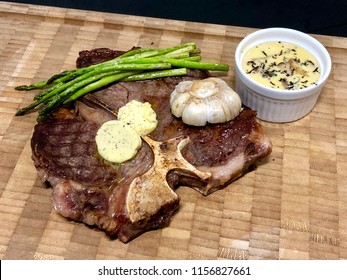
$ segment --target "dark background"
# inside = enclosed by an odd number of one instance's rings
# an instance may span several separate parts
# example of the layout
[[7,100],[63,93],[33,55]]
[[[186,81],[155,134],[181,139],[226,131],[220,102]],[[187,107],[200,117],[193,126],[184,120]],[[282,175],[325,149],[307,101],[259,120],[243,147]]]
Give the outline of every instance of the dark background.
[[58,1],[48,0],[37,1],[23,0],[9,2],[18,2],[81,9],[135,15],[191,21],[260,28],[273,27],[284,27],[293,28],[305,32],[319,34],[347,37],[347,0],[332,0],[328,1],[320,0],[310,0],[312,1],[298,0],[270,0],[266,1],[254,0],[216,0],[212,1],[198,0],[176,0],[172,1],[148,0],[125,0],[121,1],[117,0],[110,1],[86,0],[62,0]]

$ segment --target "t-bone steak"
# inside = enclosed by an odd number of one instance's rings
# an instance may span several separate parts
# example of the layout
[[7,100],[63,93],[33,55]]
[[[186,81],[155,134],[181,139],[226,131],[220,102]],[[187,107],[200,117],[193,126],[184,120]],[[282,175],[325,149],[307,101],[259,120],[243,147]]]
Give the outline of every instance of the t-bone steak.
[[[179,205],[179,198],[175,191],[177,187],[182,185],[190,187],[205,195],[224,187],[247,172],[254,163],[270,154],[272,149],[271,141],[265,134],[263,129],[256,119],[256,112],[244,106],[238,117],[229,122],[201,127],[188,126],[171,114],[169,102],[170,94],[179,82],[189,79],[200,79],[208,77],[209,73],[200,71],[190,71],[187,76],[134,82],[120,82],[101,90],[86,96],[69,107],[59,109],[48,119],[41,123],[36,124],[31,142],[32,156],[40,178],[53,186],[52,198],[54,209],[63,216],[104,230],[107,235],[118,238],[125,243],[146,231],[166,226]],[[143,102],[149,102],[157,114],[158,126],[154,132],[143,138],[142,146],[134,158],[122,164],[115,165],[107,162],[98,155],[95,138],[98,128],[107,120],[116,119],[118,109],[133,99]],[[87,66],[83,63],[96,63],[120,54],[106,49],[100,49],[93,52],[86,51],[81,53],[77,62],[80,67]],[[106,50],[106,56],[101,55]],[[87,58],[80,57],[87,54]]]

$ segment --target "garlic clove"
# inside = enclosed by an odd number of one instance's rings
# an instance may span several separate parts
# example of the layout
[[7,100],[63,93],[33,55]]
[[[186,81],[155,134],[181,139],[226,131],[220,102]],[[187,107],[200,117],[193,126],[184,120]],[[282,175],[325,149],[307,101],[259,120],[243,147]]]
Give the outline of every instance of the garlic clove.
[[183,81],[178,84],[175,89],[180,93],[186,92],[191,90],[193,83],[192,81],[188,80],[187,81]]
[[226,117],[227,120],[231,120],[235,118],[239,113],[241,108],[241,101],[238,95],[235,95],[235,94],[231,92],[226,91],[224,92],[223,93],[223,97],[222,99],[224,100],[223,105],[223,109],[225,113]]
[[236,92],[231,89],[229,91],[225,91],[224,94],[224,100],[225,102],[223,104],[228,107],[227,108],[226,110],[230,116],[228,116],[228,120],[234,119],[234,118],[238,116],[241,110],[242,104],[242,102],[239,96]]
[[220,123],[225,122],[226,118],[226,113],[223,107],[223,100],[221,100],[218,98],[208,98],[210,99],[206,100],[205,105],[207,109],[207,122],[212,123]]
[[202,99],[193,99],[185,108],[182,115],[182,121],[187,124],[189,125],[198,126],[205,126],[207,123],[207,112],[206,107]]
[[183,112],[188,104],[189,104],[191,98],[189,94],[186,92],[180,93],[182,92],[174,91],[171,95],[170,99],[170,103],[172,114],[177,117],[182,117]]

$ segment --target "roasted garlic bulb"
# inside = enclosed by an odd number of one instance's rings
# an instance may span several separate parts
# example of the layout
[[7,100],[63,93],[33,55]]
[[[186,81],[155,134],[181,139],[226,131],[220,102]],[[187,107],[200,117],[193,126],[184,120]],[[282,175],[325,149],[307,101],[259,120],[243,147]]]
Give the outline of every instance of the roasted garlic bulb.
[[203,80],[185,81],[179,83],[171,94],[170,99],[171,113],[177,117],[182,117],[182,121],[188,125],[197,126],[203,126],[209,123],[221,123],[232,120],[240,113],[241,107],[241,100],[239,96],[235,91],[231,89],[225,81],[219,78],[215,78],[211,77]]

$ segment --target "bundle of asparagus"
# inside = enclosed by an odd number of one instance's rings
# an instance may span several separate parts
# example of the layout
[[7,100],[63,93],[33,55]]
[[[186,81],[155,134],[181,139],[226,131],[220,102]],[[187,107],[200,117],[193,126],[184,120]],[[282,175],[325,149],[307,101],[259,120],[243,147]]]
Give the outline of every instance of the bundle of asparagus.
[[30,85],[16,86],[16,90],[27,90],[42,89],[34,98],[34,102],[26,107],[19,110],[16,115],[24,115],[40,105],[37,121],[41,122],[55,110],[61,106],[75,100],[88,93],[118,81],[135,81],[165,77],[186,75],[188,69],[195,69],[217,71],[228,71],[230,67],[226,64],[210,63],[201,61],[200,51],[194,42],[162,49],[150,48],[139,48],[129,51],[118,57],[108,61],[83,68],[64,71],[51,77],[45,81]]

